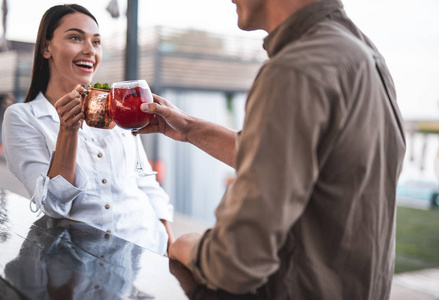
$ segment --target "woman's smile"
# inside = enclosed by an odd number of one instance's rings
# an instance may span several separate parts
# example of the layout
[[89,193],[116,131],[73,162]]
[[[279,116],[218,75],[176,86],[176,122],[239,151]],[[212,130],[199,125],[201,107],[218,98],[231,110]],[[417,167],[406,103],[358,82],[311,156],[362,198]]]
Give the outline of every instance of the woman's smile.
[[77,68],[82,72],[94,74],[95,64],[93,61],[82,59],[81,59],[73,62],[76,68]]

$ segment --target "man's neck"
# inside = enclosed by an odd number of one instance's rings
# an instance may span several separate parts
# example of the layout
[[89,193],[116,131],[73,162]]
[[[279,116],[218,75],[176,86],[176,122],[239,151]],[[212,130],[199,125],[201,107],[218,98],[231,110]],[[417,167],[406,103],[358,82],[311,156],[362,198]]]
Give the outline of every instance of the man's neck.
[[316,2],[323,1],[325,0],[276,0],[268,3],[267,6],[267,22],[265,30],[269,33],[279,26],[282,23],[290,16],[298,11],[304,7],[310,4]]

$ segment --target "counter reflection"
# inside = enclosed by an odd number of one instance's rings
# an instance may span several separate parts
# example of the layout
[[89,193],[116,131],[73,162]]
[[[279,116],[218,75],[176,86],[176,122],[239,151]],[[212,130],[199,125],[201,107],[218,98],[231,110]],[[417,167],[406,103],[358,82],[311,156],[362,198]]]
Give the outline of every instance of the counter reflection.
[[[85,224],[64,219],[56,220],[45,216],[33,223],[27,236],[21,246],[18,256],[13,260],[6,264],[4,271],[6,279],[26,297],[30,299],[155,299],[154,295],[149,294],[138,289],[133,285],[140,267],[139,262],[144,250],[138,246],[98,230]],[[8,230],[2,228],[9,223],[1,221],[0,226],[0,238],[7,239]],[[6,206],[0,201],[0,215]]]

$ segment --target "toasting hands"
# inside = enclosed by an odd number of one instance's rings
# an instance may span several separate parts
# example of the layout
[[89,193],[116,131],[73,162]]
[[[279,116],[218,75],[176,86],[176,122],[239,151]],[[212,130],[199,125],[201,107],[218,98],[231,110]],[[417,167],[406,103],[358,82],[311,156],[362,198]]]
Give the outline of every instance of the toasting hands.
[[162,97],[153,94],[154,102],[146,104],[147,103],[141,105],[141,110],[146,113],[155,114],[155,116],[148,125],[139,130],[138,133],[146,134],[149,133],[161,133],[175,140],[186,142],[188,141],[188,134],[190,131],[194,118],[179,109],[174,105]]

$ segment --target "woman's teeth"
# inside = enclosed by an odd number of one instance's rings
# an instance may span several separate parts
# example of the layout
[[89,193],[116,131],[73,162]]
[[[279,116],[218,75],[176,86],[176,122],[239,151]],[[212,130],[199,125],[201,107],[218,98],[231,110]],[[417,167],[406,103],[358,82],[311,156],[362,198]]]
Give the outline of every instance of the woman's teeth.
[[93,68],[93,63],[84,61],[78,61],[80,62],[76,62],[75,64],[80,67],[84,67],[89,69]]

